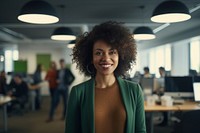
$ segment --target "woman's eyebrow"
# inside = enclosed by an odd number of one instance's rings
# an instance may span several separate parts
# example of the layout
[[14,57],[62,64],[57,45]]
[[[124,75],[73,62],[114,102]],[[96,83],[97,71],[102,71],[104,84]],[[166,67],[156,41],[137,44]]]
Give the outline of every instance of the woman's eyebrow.
[[[100,48],[98,48],[94,50],[103,51],[104,51],[104,50]],[[110,48],[109,51],[113,50],[117,50],[114,48]]]
[[100,51],[104,51],[102,49],[98,48],[94,50]]

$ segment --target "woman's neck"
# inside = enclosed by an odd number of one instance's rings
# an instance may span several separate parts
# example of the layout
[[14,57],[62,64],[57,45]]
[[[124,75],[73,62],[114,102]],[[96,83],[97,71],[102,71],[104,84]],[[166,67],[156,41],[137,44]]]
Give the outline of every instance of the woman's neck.
[[104,76],[100,76],[96,75],[95,80],[95,87],[100,88],[106,88],[112,86],[116,81],[116,77],[114,75]]

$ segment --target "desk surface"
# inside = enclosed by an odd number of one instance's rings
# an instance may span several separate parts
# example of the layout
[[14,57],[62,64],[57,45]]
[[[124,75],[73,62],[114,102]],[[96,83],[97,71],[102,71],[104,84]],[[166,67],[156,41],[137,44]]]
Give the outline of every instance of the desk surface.
[[189,102],[187,101],[180,105],[166,106],[159,105],[147,106],[146,101],[144,104],[144,108],[146,112],[161,111],[180,111],[195,110],[200,110],[200,106],[198,106],[198,104],[194,102]]
[[1,96],[0,101],[0,106],[7,103],[11,101],[13,99],[9,96]]
[[178,105],[179,109],[179,110],[183,111],[192,110],[200,110],[200,105],[199,107],[198,103],[192,102],[184,102],[184,104]]

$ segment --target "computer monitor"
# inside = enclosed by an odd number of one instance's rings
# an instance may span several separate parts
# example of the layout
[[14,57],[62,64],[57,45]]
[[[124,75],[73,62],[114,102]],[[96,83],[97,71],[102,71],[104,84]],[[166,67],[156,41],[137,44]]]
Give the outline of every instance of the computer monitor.
[[187,76],[179,77],[173,76],[171,77],[165,77],[165,95],[169,95],[173,97],[174,98],[192,98],[194,97],[193,88],[193,77],[191,76]]
[[153,91],[154,85],[154,78],[141,78],[140,80],[140,84],[145,95],[151,95]]
[[200,82],[200,76],[193,76],[193,82]]
[[164,88],[164,84],[165,86],[164,82],[165,78],[163,77],[161,78],[154,78],[154,85],[153,90],[156,94],[157,91],[157,93],[161,93],[162,92],[163,94]]

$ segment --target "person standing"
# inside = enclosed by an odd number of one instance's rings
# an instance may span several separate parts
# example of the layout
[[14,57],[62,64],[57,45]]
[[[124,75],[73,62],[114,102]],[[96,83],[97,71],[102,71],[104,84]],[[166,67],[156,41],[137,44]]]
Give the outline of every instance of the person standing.
[[0,93],[1,95],[5,95],[6,93],[7,83],[6,74],[4,70],[0,72]]
[[54,114],[57,107],[60,101],[60,97],[62,97],[63,101],[63,111],[62,115],[61,120],[64,120],[65,119],[67,106],[68,100],[68,92],[69,87],[74,80],[75,78],[71,71],[67,68],[66,67],[65,61],[64,59],[60,59],[59,64],[60,62],[60,68],[57,73],[57,88],[55,92],[55,95],[52,108],[50,112],[50,116],[48,120],[46,121],[49,122],[53,121]]
[[36,95],[35,98],[35,109],[38,110],[41,108],[41,91],[39,86],[38,85],[38,84],[42,82],[42,72],[43,68],[42,64],[38,64],[35,71],[33,75],[33,85],[34,85],[38,86],[38,88],[34,90]]
[[46,77],[45,75],[45,80],[47,80],[49,85],[49,90],[51,98],[52,100],[54,95],[54,94],[57,87],[57,67],[55,62],[53,60],[50,64],[50,68],[47,72]]
[[130,31],[120,23],[111,21],[107,21],[94,27],[91,32],[83,34],[78,40],[73,50],[73,62],[77,64],[77,68],[87,76],[91,77],[90,79],[73,87],[70,94],[66,119],[65,129],[65,133],[146,133],[144,106],[143,94],[140,85],[122,78],[131,67],[136,60],[136,45]]
[[48,122],[52,121],[52,115],[51,117],[52,113],[51,115],[52,110],[54,110],[54,106],[53,102],[54,100],[55,94],[57,87],[57,67],[55,62],[53,60],[50,65],[50,68],[47,73],[45,77],[45,80],[47,80],[49,84],[49,90],[51,99],[50,110],[48,119],[45,121]]

